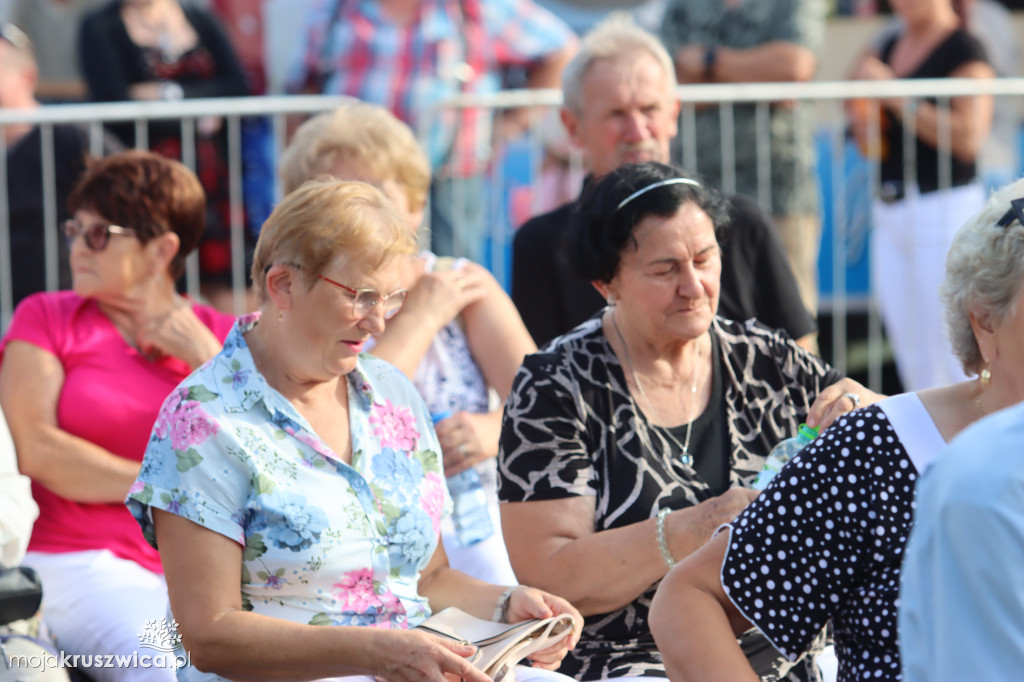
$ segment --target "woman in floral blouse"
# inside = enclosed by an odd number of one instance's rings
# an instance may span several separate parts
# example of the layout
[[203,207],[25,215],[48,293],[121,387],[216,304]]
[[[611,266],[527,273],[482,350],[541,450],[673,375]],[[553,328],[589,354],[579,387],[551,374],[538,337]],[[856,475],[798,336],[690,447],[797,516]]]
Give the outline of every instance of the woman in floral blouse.
[[[452,605],[485,619],[504,615],[509,622],[575,611],[565,600],[532,588],[506,588],[477,581],[449,568],[437,536],[443,514],[450,511],[439,447],[427,411],[412,384],[395,368],[360,351],[402,305],[401,270],[416,247],[397,210],[375,189],[362,183],[312,182],[293,192],[278,206],[261,231],[252,269],[261,311],[240,319],[220,354],[180,385],[164,404],[128,505],[163,559],[174,618],[193,666],[179,670],[179,680],[217,680],[225,678],[318,679],[357,674],[390,680],[442,680],[444,674],[476,682],[488,680],[465,659],[474,650],[418,632],[386,632],[411,628],[438,609]],[[556,668],[576,637],[575,632],[557,646],[535,655],[539,668]],[[541,669],[527,676],[558,676]]]

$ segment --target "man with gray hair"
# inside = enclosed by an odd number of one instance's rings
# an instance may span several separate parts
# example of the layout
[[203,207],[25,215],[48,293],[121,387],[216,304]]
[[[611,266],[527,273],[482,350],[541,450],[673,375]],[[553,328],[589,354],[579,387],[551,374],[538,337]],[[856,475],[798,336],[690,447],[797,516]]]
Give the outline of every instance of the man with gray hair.
[[[669,162],[671,140],[677,135],[680,104],[675,94],[675,72],[672,59],[656,37],[633,24],[627,15],[612,15],[582,38],[580,49],[561,74],[564,101],[560,116],[572,144],[583,151],[591,175],[587,183],[627,163]],[[813,344],[814,322],[801,302],[794,277],[777,238],[762,211],[748,197],[730,197],[731,235],[723,244],[720,315],[740,321],[755,317],[769,326],[784,329],[804,344]],[[573,211],[574,202],[532,219],[517,230],[513,245],[512,298],[535,341],[541,345],[581,323],[603,308],[605,302],[590,283],[574,279],[561,252],[562,237]]]

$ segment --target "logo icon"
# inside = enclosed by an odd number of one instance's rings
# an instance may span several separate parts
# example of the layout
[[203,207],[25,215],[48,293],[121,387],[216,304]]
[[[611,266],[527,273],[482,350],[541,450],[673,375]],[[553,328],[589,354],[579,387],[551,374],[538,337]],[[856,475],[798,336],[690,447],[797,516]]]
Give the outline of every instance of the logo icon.
[[181,637],[177,630],[178,625],[176,620],[169,621],[165,618],[158,620],[150,620],[146,622],[142,633],[137,635],[139,639],[141,648],[146,648],[169,653],[181,646]]

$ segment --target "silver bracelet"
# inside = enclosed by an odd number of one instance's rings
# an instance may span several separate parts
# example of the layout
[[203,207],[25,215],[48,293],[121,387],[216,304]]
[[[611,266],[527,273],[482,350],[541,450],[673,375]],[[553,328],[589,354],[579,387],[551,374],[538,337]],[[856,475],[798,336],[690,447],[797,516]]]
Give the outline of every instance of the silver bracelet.
[[668,546],[665,534],[665,518],[672,511],[668,508],[663,508],[658,512],[656,524],[656,539],[659,551],[662,557],[670,570],[678,563],[672,556]]
[[507,623],[511,594],[521,586],[517,585],[506,589],[498,598],[492,620],[496,622]]

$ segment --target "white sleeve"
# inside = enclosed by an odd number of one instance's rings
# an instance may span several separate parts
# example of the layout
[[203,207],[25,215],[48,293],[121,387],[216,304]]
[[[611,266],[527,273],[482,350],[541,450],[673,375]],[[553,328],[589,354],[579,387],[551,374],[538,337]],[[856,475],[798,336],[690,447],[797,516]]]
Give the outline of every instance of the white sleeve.
[[964,680],[1018,680],[1024,667],[1024,581],[1018,579],[1024,559],[1024,468],[1016,457],[1024,440],[1024,418],[1012,430],[1000,431],[987,419],[985,429],[962,433],[918,483],[916,521],[906,550],[901,577],[899,617],[900,648],[905,682],[950,682]]
[[34,521],[38,515],[38,508],[31,495],[30,480],[18,472],[16,453],[6,420],[0,411],[0,565],[8,567],[18,565],[24,556]]

